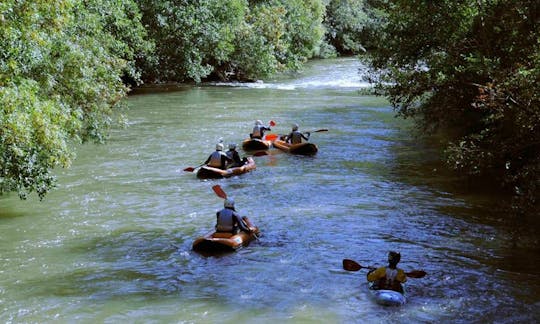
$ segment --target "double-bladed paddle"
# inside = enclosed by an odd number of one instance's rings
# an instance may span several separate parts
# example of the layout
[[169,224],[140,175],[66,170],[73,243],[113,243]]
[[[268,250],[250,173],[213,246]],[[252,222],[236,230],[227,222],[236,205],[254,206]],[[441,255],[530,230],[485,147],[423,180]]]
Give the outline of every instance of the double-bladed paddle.
[[[275,134],[269,134],[265,136],[265,140],[269,141],[273,141],[277,139],[281,135]],[[325,128],[324,129],[320,129],[312,131],[306,132],[304,133],[310,133],[325,132],[329,130]]]
[[[362,269],[376,269],[373,267],[369,267],[360,265],[360,264],[353,260],[347,259],[343,259],[342,264],[343,262],[343,269],[349,271],[358,271]],[[409,272],[405,272],[406,276],[412,278],[423,278],[427,274],[425,271],[421,270],[413,270]]]

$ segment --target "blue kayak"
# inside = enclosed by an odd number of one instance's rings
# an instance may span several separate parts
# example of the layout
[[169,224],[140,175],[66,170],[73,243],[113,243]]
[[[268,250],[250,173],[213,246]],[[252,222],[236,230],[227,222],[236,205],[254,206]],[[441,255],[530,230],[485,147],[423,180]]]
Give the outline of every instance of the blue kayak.
[[372,289],[370,282],[369,287],[369,291],[375,302],[380,305],[387,306],[400,306],[406,304],[406,299],[405,294],[392,290],[378,289],[380,290]]

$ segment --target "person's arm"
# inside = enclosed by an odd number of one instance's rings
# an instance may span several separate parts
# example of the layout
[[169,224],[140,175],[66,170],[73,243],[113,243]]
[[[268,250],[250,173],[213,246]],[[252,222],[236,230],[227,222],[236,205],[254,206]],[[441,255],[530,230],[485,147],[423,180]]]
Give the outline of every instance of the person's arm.
[[307,138],[302,132],[301,135],[306,141],[309,141],[310,133],[311,132],[306,132],[307,136]]
[[212,155],[211,154],[203,164],[208,164],[210,162],[211,158]]
[[252,231],[247,227],[242,218],[238,213],[234,212],[233,214],[237,221],[239,226],[241,229],[242,230],[248,233]]

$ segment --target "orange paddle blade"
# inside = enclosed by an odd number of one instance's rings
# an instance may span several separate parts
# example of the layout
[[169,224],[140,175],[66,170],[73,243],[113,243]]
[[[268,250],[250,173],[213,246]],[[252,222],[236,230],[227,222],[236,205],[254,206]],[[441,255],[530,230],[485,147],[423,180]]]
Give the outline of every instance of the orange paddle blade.
[[212,187],[213,191],[215,192],[217,196],[221,198],[226,199],[227,197],[226,193],[224,192],[220,185],[215,185],[213,186]]
[[269,141],[273,141],[277,139],[279,136],[276,134],[269,134],[265,136],[265,140]]
[[188,172],[192,172],[196,169],[192,167],[188,167],[183,170],[184,171]]
[[270,119],[269,124],[271,127],[272,127],[276,125],[275,121],[271,120]]

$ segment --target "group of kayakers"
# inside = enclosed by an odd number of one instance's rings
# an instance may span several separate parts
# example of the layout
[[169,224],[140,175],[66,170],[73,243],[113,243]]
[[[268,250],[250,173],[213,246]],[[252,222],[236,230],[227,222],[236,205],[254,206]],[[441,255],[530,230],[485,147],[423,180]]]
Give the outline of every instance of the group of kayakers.
[[[391,290],[403,293],[403,288],[402,284],[407,281],[407,274],[401,269],[397,268],[397,264],[400,262],[401,256],[400,252],[390,251],[388,255],[388,266],[370,269],[367,275],[367,280],[372,283],[370,288],[378,290]],[[236,234],[242,231],[247,233],[251,233],[253,229],[246,225],[246,220],[236,212],[234,201],[231,197],[226,197],[224,201],[223,209],[217,211],[215,228],[216,232]],[[211,167],[225,170],[228,168],[241,166],[246,162],[246,158],[242,160],[237,150],[237,146],[233,143],[228,145],[228,151],[224,153],[224,146],[221,142],[216,145],[216,149],[203,164]],[[292,144],[298,144],[309,140],[310,132],[303,133],[299,131],[299,125],[295,123],[292,127],[290,134],[280,136],[280,140]],[[256,120],[252,131],[249,135],[250,140],[265,140],[265,132],[271,131],[270,126],[276,125],[272,120],[267,128],[261,120]]]

